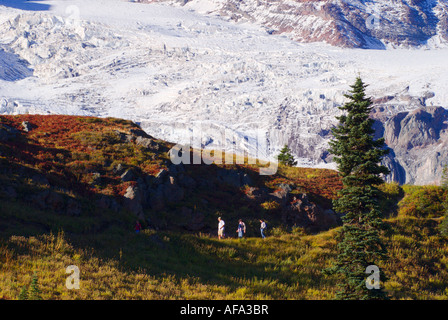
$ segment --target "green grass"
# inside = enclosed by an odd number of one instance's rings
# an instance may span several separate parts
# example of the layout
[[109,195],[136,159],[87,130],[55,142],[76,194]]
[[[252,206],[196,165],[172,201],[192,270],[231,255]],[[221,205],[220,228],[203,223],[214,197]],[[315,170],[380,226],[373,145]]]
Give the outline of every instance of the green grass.
[[403,188],[405,195],[403,199],[398,203],[399,209],[398,214],[403,216],[426,217],[424,218],[432,217],[436,218],[444,215],[445,211],[445,203],[448,198],[448,191],[440,186],[409,186],[405,185]]
[[[26,221],[9,224],[0,245],[1,268],[0,297],[16,300],[23,285],[29,285],[35,271],[38,277],[43,299],[333,299],[338,279],[323,274],[322,270],[331,265],[335,257],[335,229],[315,235],[283,232],[272,234],[265,240],[257,237],[221,240],[205,235],[163,231],[145,230],[139,234],[134,234],[128,226],[116,222],[94,234],[78,232],[81,226],[95,225],[95,221],[86,219],[73,225],[71,219],[51,220],[41,219],[41,223],[48,223],[61,231],[43,232],[32,218],[33,214],[47,215],[42,212],[30,212],[22,207],[9,204],[7,208]],[[440,219],[405,217],[387,219],[383,239],[388,247],[390,259],[380,264],[380,269],[388,278],[384,286],[393,299],[447,299],[448,275],[448,241],[438,233]],[[65,289],[65,268],[70,265],[78,265],[81,273],[81,287],[78,291]],[[6,215],[2,209],[2,222]]]
[[[183,201],[167,204],[163,210],[156,211],[146,208],[145,215],[150,218],[153,228],[137,235],[132,231],[136,217],[128,212],[97,209],[95,202],[99,195],[118,201],[131,182],[123,182],[114,170],[118,164],[151,175],[166,167],[170,145],[161,141],[159,150],[147,150],[135,144],[120,141],[114,130],[129,133],[139,127],[129,121],[110,118],[103,119],[82,117],[21,115],[0,117],[1,121],[18,128],[23,120],[32,121],[38,127],[12,141],[0,143],[0,298],[17,299],[24,285],[28,287],[35,272],[43,299],[333,299],[339,279],[322,273],[335,259],[336,229],[312,235],[302,228],[284,225],[280,207],[271,199],[258,203],[248,198],[250,186],[238,188],[216,182],[217,168],[238,169],[250,175],[256,187],[275,192],[281,184],[290,184],[293,195],[307,193],[310,200],[328,209],[342,185],[336,171],[280,166],[277,175],[261,177],[257,172],[259,165],[240,164],[215,166],[195,165],[186,166],[184,174],[212,182],[217,188],[199,185],[187,191]],[[393,299],[447,299],[448,275],[448,241],[439,231],[446,192],[437,187],[401,186],[395,184],[379,185],[381,207],[386,224],[381,237],[388,248],[390,260],[377,263],[383,275],[388,276],[384,286]],[[75,200],[82,212],[78,217],[48,207],[41,211],[30,199],[45,190],[50,190],[66,201]],[[234,237],[238,219],[243,217],[248,229],[247,238],[218,240],[215,235],[218,215],[226,220],[228,236]],[[189,217],[181,217],[182,206],[204,215],[204,226],[199,233],[186,232]],[[67,290],[65,268],[77,264],[81,273],[81,289]],[[268,220],[268,239],[262,240],[259,234],[259,218]],[[37,174],[46,176],[51,186],[31,178]],[[12,186],[17,196],[9,197],[3,186]]]

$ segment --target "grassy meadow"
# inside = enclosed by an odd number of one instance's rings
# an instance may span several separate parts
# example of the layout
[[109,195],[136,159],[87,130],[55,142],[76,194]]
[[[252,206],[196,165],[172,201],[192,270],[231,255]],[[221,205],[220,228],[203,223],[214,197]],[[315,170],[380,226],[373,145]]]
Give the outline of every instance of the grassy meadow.
[[[180,202],[167,204],[163,209],[144,211],[156,227],[146,227],[138,235],[133,231],[136,215],[122,208],[118,210],[99,208],[93,201],[99,197],[119,200],[135,181],[123,181],[115,171],[118,165],[152,177],[167,167],[169,144],[155,139],[158,148],[148,149],[122,138],[140,128],[131,122],[112,118],[103,119],[65,116],[0,116],[0,124],[15,128],[22,133],[15,139],[0,142],[0,299],[18,300],[22,289],[30,286],[33,278],[37,278],[41,298],[46,300],[99,299],[159,299],[262,300],[334,299],[339,279],[321,272],[335,261],[337,228],[315,234],[304,228],[283,224],[280,201],[272,200],[259,203],[249,198],[253,189],[246,185],[239,187],[222,185],[212,188],[208,185],[191,188]],[[378,262],[384,287],[392,299],[448,299],[448,240],[439,230],[446,211],[447,191],[439,186],[400,186],[394,183],[387,183],[377,187],[382,191],[380,201],[384,223],[382,236],[389,253],[389,260]],[[291,195],[306,193],[313,202],[328,209],[342,186],[336,171],[319,169],[280,167],[274,176],[261,176],[256,173],[260,165],[246,163],[216,166],[192,165],[185,169],[184,175],[211,181],[219,168],[244,170],[257,188],[275,192],[282,184],[291,186]],[[55,204],[76,202],[79,214],[66,214],[57,207],[40,207],[30,200],[47,191],[56,194],[59,200]],[[247,238],[238,239],[230,226],[228,230],[229,238],[218,240],[216,234],[217,216],[223,216],[229,226],[236,225],[239,217],[244,217],[248,229]],[[204,214],[204,227],[198,231],[186,230],[180,213],[183,207]],[[66,267],[77,265],[80,271],[80,289],[66,289]],[[260,217],[268,222],[267,239],[261,239],[258,230]],[[22,121],[30,121],[35,126],[29,133],[21,131]],[[46,181],[39,180],[36,176],[46,176]]]

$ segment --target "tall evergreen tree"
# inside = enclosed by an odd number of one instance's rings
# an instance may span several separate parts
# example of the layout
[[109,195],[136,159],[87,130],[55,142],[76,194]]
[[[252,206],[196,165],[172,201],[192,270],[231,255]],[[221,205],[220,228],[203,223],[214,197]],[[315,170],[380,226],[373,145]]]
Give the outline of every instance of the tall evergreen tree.
[[[359,76],[348,94],[344,96],[350,100],[340,108],[345,113],[338,117],[339,123],[332,131],[334,139],[330,143],[330,152],[335,155],[334,160],[337,164],[339,173],[342,178],[343,187],[333,205],[335,210],[343,214],[343,225],[337,237],[338,243],[338,254],[336,262],[328,271],[342,276],[336,298],[341,299],[383,299],[388,298],[380,285],[380,289],[369,289],[366,285],[366,268],[370,265],[378,265],[380,261],[387,257],[386,250],[380,238],[380,232],[382,223],[378,203],[379,192],[376,186],[384,182],[381,175],[390,173],[388,169],[380,164],[381,159],[388,151],[384,146],[384,139],[374,140],[373,120],[369,116],[372,106],[372,100],[365,95],[366,86]],[[381,279],[384,280],[384,273],[380,273]]]
[[41,294],[39,287],[37,274],[35,273],[33,276],[29,289],[28,294],[28,299],[31,300],[42,300],[40,293]]
[[[448,197],[447,197],[444,202],[445,210],[444,220],[442,222],[440,226],[440,230],[441,234],[448,237]],[[445,165],[442,174],[441,187],[446,190],[448,191],[448,165]]]
[[443,188],[447,190],[448,190],[448,164],[446,165],[445,165],[442,171],[441,186]]
[[28,300],[28,290],[26,286],[23,286],[19,295],[18,299],[21,300]]
[[298,163],[294,160],[293,154],[292,156],[291,151],[288,146],[288,145],[285,144],[283,148],[280,150],[280,154],[277,157],[278,160],[280,164],[288,166],[294,166]]

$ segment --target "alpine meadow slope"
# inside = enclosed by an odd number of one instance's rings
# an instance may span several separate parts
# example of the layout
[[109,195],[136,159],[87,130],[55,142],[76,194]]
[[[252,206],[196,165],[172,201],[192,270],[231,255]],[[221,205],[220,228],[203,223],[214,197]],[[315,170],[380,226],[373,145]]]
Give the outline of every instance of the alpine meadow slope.
[[[334,262],[336,257],[336,233],[340,224],[339,217],[331,208],[331,201],[342,186],[339,175],[333,170],[280,166],[276,175],[262,177],[258,173],[259,165],[195,165],[173,166],[167,154],[173,144],[148,136],[137,124],[122,119],[56,115],[13,115],[0,117],[0,299],[23,299],[23,288],[30,288],[37,278],[39,296],[45,300],[89,299],[93,300],[134,299],[166,300],[170,299],[262,300],[333,299],[340,279],[322,272]],[[439,231],[448,192],[441,187],[400,186],[394,183],[379,186],[382,217],[384,222],[381,236],[391,258],[379,266],[387,277],[383,287],[392,299],[446,299],[448,282],[447,262],[448,240]],[[68,290],[66,286],[66,267],[76,265],[81,271],[79,290]],[[216,238],[217,216],[226,220],[226,237],[223,241]],[[237,239],[234,230],[242,217],[248,229],[246,239]],[[262,239],[259,233],[260,217],[268,223],[267,239]],[[133,228],[138,218],[144,229],[136,235]]]

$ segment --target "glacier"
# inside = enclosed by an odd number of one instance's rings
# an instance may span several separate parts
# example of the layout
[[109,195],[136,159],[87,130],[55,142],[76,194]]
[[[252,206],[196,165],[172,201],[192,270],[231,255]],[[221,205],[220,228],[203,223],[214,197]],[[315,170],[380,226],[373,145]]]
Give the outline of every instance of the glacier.
[[[244,153],[265,160],[273,160],[283,145],[288,143],[300,166],[335,168],[327,151],[330,130],[336,123],[335,115],[341,114],[338,107],[345,102],[344,95],[359,74],[368,85],[367,94],[372,96],[377,107],[375,116],[386,131],[388,121],[401,114],[436,106],[448,107],[448,49],[443,46],[416,48],[389,48],[382,50],[339,47],[324,43],[300,43],[284,34],[269,34],[264,26],[250,21],[237,22],[215,15],[205,13],[210,2],[202,1],[190,6],[175,6],[163,3],[141,3],[117,0],[67,0],[63,1],[29,1],[12,8],[9,1],[0,1],[0,114],[36,113],[41,114],[65,114],[123,118],[135,121],[151,136],[175,143],[186,144],[199,140],[200,147]],[[442,121],[438,140],[414,150],[396,148],[394,159],[389,159],[388,166],[398,166],[406,173],[388,178],[403,183],[437,183],[443,165],[447,163],[445,144],[448,134]],[[406,156],[415,151],[412,164],[408,163]],[[433,153],[438,160],[425,165]]]

